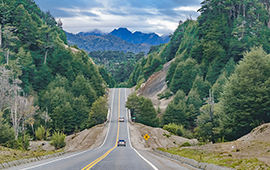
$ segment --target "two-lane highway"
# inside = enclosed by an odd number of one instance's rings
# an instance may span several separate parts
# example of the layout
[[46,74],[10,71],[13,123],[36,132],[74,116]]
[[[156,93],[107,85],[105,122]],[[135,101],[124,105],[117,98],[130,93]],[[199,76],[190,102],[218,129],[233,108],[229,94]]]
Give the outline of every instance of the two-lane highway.
[[[139,170],[176,169],[187,170],[187,168],[181,166],[173,161],[168,160],[148,152],[142,151],[138,151],[133,148],[130,143],[129,131],[128,128],[127,111],[125,107],[125,103],[127,99],[127,94],[129,89],[110,89],[110,97],[109,101],[111,109],[111,113],[110,118],[108,132],[103,144],[99,148],[65,155],[60,157],[45,160],[31,163],[16,167],[10,169],[31,170],[87,170],[91,169],[96,170]],[[126,147],[122,146],[117,147],[117,143],[120,138],[126,141]],[[119,122],[118,119],[120,115],[125,117],[125,122]],[[141,156],[144,155],[145,157]]]

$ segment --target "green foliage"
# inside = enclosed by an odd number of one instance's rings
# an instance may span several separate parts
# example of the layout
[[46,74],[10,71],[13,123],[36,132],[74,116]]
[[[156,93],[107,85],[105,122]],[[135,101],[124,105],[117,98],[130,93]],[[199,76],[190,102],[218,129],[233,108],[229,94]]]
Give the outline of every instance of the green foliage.
[[160,125],[159,118],[158,119],[157,114],[155,108],[153,106],[152,101],[149,99],[145,98],[143,101],[138,114],[137,118],[140,123],[150,126],[154,127],[158,127]]
[[161,113],[161,110],[159,106],[158,105],[157,113]]
[[183,126],[184,125],[178,125],[174,123],[170,123],[168,124],[163,126],[163,129],[168,131],[174,134],[174,135],[183,136],[185,130]]
[[180,146],[183,147],[188,147],[192,145],[190,143],[186,141],[187,142],[185,142]]
[[99,66],[101,67],[97,67],[99,68],[99,72],[102,77],[107,84],[109,88],[113,88],[114,87],[116,83],[112,76],[110,76],[112,75],[108,73],[104,66]]
[[171,37],[171,38],[170,42],[166,45],[164,49],[161,53],[161,56],[163,63],[167,62],[174,58],[176,53],[178,50],[180,44],[182,40],[185,30],[185,29],[188,24],[189,20],[188,21],[183,23],[179,23],[179,25],[178,27]]
[[94,62],[99,65],[104,65],[100,67],[99,66],[99,71],[106,83],[111,86],[116,84],[114,83],[120,83],[126,81],[129,77],[133,70],[137,61],[144,56],[144,53],[140,53],[136,54],[129,52],[124,53],[123,51],[93,51],[89,53],[89,57],[93,58]]
[[9,125],[3,118],[2,115],[4,114],[0,112],[0,145],[4,146],[9,147],[11,146],[15,139],[14,132],[13,130]]
[[153,105],[151,100],[144,97],[138,97],[136,93],[133,93],[129,95],[129,96],[125,106],[129,109],[131,110],[131,115],[132,117],[136,117],[136,122],[137,122],[154,127],[158,127],[160,124],[160,122],[155,109]]
[[91,108],[90,114],[89,115],[89,119],[93,121],[94,125],[100,124],[105,122],[107,117],[108,110],[107,99],[104,97],[99,97],[93,104]]
[[259,125],[255,122],[262,123],[270,122],[269,109],[268,105],[270,100],[269,92],[270,78],[269,80],[270,61],[269,57],[261,47],[253,47],[250,52],[246,52],[243,59],[236,67],[234,72],[224,86],[224,89],[221,97],[222,105],[222,109],[226,116],[223,121],[225,125],[224,126],[232,131],[231,133],[226,135],[228,139],[235,139],[247,133],[252,129]]
[[203,81],[203,78],[201,76],[197,76],[194,81],[193,84],[192,89],[197,89],[197,90],[199,94],[201,99],[202,99],[208,96],[209,94],[209,89],[211,89],[211,85],[207,80]]
[[36,139],[39,140],[44,140],[45,138],[45,129],[42,125],[39,127],[38,128],[35,132]]
[[143,77],[137,84],[136,88],[134,89],[138,90],[145,81],[145,79]]
[[170,85],[170,88],[173,93],[176,93],[179,89],[183,90],[187,95],[188,93],[192,87],[192,84],[197,75],[200,75],[200,71],[199,66],[196,61],[196,60],[189,58],[186,61],[182,62],[180,62],[177,66]]
[[173,95],[170,91],[170,89],[166,89],[165,91],[159,94],[158,95],[159,98],[158,99],[160,100],[164,98],[169,99],[169,97]]
[[54,132],[52,136],[52,138],[50,144],[51,145],[55,147],[55,149],[59,149],[65,147],[66,145],[65,139],[66,135],[65,134],[61,132],[62,133],[58,132]]
[[183,91],[179,90],[176,94],[175,98],[169,103],[162,117],[163,117],[163,122],[165,125],[170,123],[181,124],[185,126],[187,126],[188,122],[187,121],[187,107],[186,103],[185,94]]
[[[40,108],[40,113],[47,112],[49,120],[44,121],[41,114],[36,115],[32,125],[34,130],[45,125],[45,129],[49,129],[60,130],[67,134],[72,134],[76,126],[81,130],[87,127],[85,122],[88,119],[91,106],[98,97],[103,96],[105,92],[106,84],[101,75],[106,75],[103,70],[100,74],[98,68],[94,63],[87,53],[81,50],[75,52],[66,46],[67,42],[65,32],[62,30],[61,25],[57,24],[53,16],[49,12],[43,13],[34,1],[24,0],[19,1],[11,0],[5,0],[1,6],[0,12],[2,43],[0,49],[0,64],[13,71],[13,76],[21,80],[20,86],[22,89],[22,94],[26,96],[35,96],[35,106]],[[7,123],[3,123],[2,130],[6,132],[6,142],[1,144],[9,147],[18,148],[23,148],[27,147],[27,134],[19,134],[18,141],[12,140],[12,131],[8,130]],[[10,123],[9,109],[6,110],[4,118]],[[29,134],[35,136],[28,126],[28,122],[24,122]],[[107,74],[108,80],[112,78]],[[138,55],[136,59],[142,56]],[[43,139],[46,137],[39,137]]]

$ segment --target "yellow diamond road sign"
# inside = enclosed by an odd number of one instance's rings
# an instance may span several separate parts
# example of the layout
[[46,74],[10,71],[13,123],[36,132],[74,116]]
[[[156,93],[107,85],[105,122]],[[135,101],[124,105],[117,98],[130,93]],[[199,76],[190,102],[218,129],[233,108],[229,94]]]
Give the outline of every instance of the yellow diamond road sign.
[[143,136],[145,140],[147,140],[151,137],[147,134],[146,134]]

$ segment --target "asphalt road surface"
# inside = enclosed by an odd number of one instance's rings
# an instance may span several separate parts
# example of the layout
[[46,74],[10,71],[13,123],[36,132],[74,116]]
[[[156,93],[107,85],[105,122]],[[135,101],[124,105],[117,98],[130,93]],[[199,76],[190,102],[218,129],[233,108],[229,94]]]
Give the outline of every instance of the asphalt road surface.
[[[127,115],[127,111],[125,107],[125,102],[129,93],[129,89],[111,89],[111,97],[109,100],[109,104],[111,108],[111,113],[108,132],[103,144],[99,148],[68,154],[58,157],[36,162],[31,163],[16,167],[11,168],[9,169],[32,170],[101,170],[147,170],[168,169],[187,170],[187,168],[182,166],[177,162],[152,153],[148,151],[138,151],[133,148],[130,143],[128,127]],[[117,146],[118,139],[122,139],[126,141],[126,147],[122,146]],[[125,122],[119,122],[118,119],[119,116],[125,116]]]

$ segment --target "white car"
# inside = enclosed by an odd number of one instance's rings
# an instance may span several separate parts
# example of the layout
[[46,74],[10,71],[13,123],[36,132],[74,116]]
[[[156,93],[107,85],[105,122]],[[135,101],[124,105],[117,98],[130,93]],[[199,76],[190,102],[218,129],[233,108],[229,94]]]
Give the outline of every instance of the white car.
[[119,117],[119,122],[124,122],[124,117],[122,116]]

